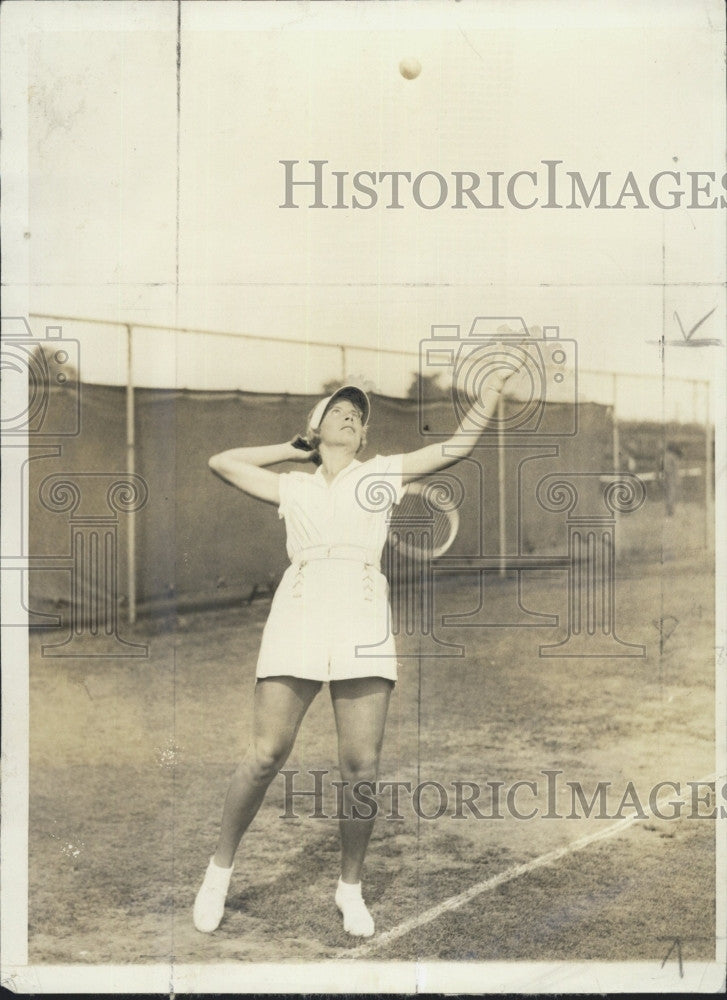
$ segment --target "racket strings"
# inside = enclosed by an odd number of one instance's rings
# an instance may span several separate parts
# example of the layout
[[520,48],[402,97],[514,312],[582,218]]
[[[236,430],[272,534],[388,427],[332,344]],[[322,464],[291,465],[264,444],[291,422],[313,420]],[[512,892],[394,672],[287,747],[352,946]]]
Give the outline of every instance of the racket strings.
[[445,511],[425,503],[420,491],[411,487],[392,515],[390,522],[389,535],[391,543],[408,557],[422,559],[435,558],[447,550],[453,541],[459,525],[459,519],[456,511]]

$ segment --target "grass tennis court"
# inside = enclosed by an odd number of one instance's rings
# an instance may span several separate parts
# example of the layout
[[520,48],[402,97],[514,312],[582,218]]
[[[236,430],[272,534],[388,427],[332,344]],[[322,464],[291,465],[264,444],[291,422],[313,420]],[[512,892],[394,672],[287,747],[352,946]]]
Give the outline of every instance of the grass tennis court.
[[[149,644],[149,659],[67,660],[40,657],[40,634],[31,635],[30,961],[34,963],[202,963],[322,960],[355,955],[362,944],[345,936],[333,900],[338,861],[337,822],[307,817],[310,799],[295,800],[296,819],[282,819],[284,781],[279,776],[239,852],[225,919],[215,935],[200,935],[191,924],[191,905],[215,839],[228,778],[247,743],[255,660],[269,602],[261,600],[246,606],[141,623],[125,637]],[[391,705],[380,779],[410,783],[472,781],[483,787],[479,808],[487,813],[493,804],[485,782],[503,782],[503,797],[516,781],[537,781],[541,807],[547,785],[543,770],[559,770],[556,813],[567,816],[571,805],[570,780],[591,794],[599,781],[610,782],[608,812],[615,812],[630,780],[646,805],[650,789],[660,780],[684,783],[715,773],[713,565],[708,555],[674,550],[664,559],[621,561],[617,583],[618,628],[623,638],[648,645],[646,659],[543,659],[537,645],[554,641],[555,628],[450,629],[446,637],[468,645],[465,659],[404,659]],[[367,860],[363,887],[377,924],[377,936],[366,943],[368,958],[387,960],[663,960],[674,937],[681,937],[684,961],[714,956],[715,823],[707,818],[641,819],[623,831],[482,892],[465,905],[380,942],[379,937],[464,891],[612,824],[613,819],[518,819],[503,807],[503,819],[452,818],[453,805],[438,819],[421,819],[403,794],[400,820],[378,819]],[[324,769],[337,779],[333,717],[325,686],[309,711],[287,768],[298,770],[295,788],[313,789],[312,769]],[[531,606],[563,615],[566,598],[562,573],[530,573],[524,587]],[[441,607],[444,612],[467,605],[467,578],[448,578],[442,584]],[[493,613],[511,603],[515,581],[490,578],[486,599]],[[527,787],[512,800],[523,813],[534,804]],[[437,810],[430,786],[419,811]],[[416,639],[400,641],[400,653],[416,652]]]

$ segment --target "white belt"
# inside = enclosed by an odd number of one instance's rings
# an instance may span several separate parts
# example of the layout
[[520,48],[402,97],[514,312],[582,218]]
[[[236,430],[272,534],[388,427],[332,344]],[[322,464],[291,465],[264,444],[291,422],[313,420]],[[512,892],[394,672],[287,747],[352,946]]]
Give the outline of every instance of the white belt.
[[358,562],[378,568],[380,563],[380,557],[375,551],[360,546],[335,544],[329,546],[325,545],[310,546],[301,550],[291,558],[292,565],[303,566],[308,562],[314,560],[338,559]]

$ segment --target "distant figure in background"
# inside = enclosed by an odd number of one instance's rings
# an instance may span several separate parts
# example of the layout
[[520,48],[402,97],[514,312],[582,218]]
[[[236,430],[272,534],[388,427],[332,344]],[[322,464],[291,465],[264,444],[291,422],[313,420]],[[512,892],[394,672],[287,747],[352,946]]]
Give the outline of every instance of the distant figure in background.
[[631,473],[635,473],[637,466],[634,449],[630,443],[621,447],[619,451],[619,470]]
[[666,511],[667,518],[673,517],[678,500],[680,472],[679,459],[682,453],[678,446],[670,442],[666,447],[663,459],[663,468],[662,466]]

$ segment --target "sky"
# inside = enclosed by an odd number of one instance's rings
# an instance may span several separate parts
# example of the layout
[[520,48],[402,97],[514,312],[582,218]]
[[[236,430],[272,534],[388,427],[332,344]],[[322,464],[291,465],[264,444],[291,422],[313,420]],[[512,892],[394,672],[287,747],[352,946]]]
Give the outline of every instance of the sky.
[[[405,208],[358,210],[284,208],[284,160],[326,160],[330,171],[477,172],[537,171],[545,177],[544,159],[559,160],[591,186],[599,170],[612,173],[614,200],[630,170],[645,191],[653,174],[668,170],[725,172],[723,37],[718,3],[578,3],[431,2],[426,4],[182,3],[177,73],[177,4],[17,4],[9,16],[23,22],[27,59],[27,212],[6,279],[32,312],[249,334],[261,340],[185,336],[138,328],[134,335],[134,379],[137,384],[307,392],[342,374],[359,375],[383,393],[402,394],[433,324],[458,325],[465,334],[475,316],[521,316],[527,325],[558,325],[563,340],[576,341],[582,392],[607,399],[612,382],[588,372],[632,373],[619,387],[620,404],[664,408],[663,377],[708,380],[724,368],[724,347],[661,349],[657,341],[682,339],[675,312],[687,331],[712,309],[698,336],[725,339],[725,210],[682,207],[614,210],[485,210],[421,209],[408,198]],[[64,322],[64,335],[80,340],[84,379],[122,383],[126,377],[125,329]],[[690,387],[669,382],[670,406],[694,409]],[[406,81],[397,67],[404,56],[419,59],[422,74]],[[359,345],[342,364],[340,351],[310,343]]]

